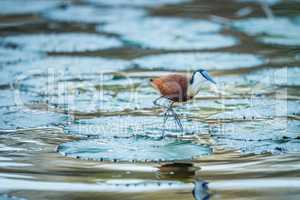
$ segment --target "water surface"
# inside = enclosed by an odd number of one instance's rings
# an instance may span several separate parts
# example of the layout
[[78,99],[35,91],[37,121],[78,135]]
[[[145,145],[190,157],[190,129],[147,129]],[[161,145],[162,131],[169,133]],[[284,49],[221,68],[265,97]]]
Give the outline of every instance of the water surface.
[[[197,199],[300,199],[300,193],[300,111],[299,74],[300,70],[299,47],[299,2],[291,0],[258,1],[254,0],[204,1],[180,0],[131,1],[75,0],[68,1],[56,0],[1,0],[0,14],[0,200],[47,199]],[[192,102],[177,105],[176,109],[185,128],[183,134],[171,119],[166,123],[165,138],[161,138],[163,126],[162,110],[151,103],[158,95],[148,82],[150,78],[173,72],[188,73],[200,68],[206,68],[214,77],[218,84],[218,92],[205,86]]]

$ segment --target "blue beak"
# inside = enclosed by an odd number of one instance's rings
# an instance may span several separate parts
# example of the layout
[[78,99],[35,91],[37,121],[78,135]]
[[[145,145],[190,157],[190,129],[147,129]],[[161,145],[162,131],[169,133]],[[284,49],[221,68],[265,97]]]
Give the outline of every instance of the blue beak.
[[216,84],[216,83],[208,73],[207,71],[202,71],[201,74],[202,74],[204,78],[213,83]]

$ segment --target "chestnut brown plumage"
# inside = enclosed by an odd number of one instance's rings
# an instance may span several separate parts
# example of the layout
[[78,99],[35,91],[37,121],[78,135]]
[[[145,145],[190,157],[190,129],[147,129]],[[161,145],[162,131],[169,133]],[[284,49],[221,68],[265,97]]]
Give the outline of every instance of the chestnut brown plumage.
[[180,74],[172,74],[170,75],[162,76],[158,78],[152,79],[150,80],[152,85],[157,89],[158,89],[161,95],[167,98],[172,101],[177,102],[182,102],[186,101],[192,97],[187,97],[188,81],[188,77]]
[[[210,76],[206,70],[201,69],[194,72],[191,76],[180,74],[173,74],[157,77],[159,78],[150,79],[150,82],[153,87],[158,90],[161,95],[160,97],[156,99],[153,103],[158,106],[163,107],[167,109],[164,115],[164,125],[169,116],[169,111],[171,114],[174,118],[177,125],[180,127],[181,131],[183,131],[183,127],[178,116],[173,109],[173,104],[176,102],[185,102],[193,98],[200,90],[201,86],[207,82],[211,83],[216,84],[216,83]],[[169,99],[171,103],[167,106],[162,105],[158,104],[158,99],[164,98]],[[164,133],[165,127],[162,131]]]

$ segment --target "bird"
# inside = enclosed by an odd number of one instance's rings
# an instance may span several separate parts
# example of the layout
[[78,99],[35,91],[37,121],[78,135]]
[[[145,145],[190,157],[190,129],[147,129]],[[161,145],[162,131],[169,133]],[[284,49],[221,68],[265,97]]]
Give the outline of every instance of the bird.
[[[161,76],[156,78],[150,78],[150,83],[155,90],[159,92],[160,96],[152,102],[153,104],[160,107],[167,109],[164,114],[163,127],[163,136],[164,138],[165,125],[170,113],[174,118],[176,123],[179,127],[182,133],[183,131],[183,127],[181,121],[176,113],[173,108],[174,103],[181,103],[186,102],[194,98],[199,92],[204,85],[211,84],[216,85],[215,81],[209,74],[207,70],[203,69],[198,69],[191,74],[193,75],[187,75],[175,73],[170,74]],[[159,100],[164,98],[170,102],[168,106],[157,103]]]

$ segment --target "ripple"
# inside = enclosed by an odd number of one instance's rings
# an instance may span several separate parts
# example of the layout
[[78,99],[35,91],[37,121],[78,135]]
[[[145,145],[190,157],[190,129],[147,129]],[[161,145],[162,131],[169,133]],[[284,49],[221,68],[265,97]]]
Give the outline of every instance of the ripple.
[[[14,180],[5,178],[1,178],[0,181],[5,184],[1,187],[6,190],[25,190],[44,191],[67,192],[115,192],[119,193],[146,192],[162,191],[169,190],[177,190],[190,191],[194,187],[192,183],[186,183],[178,181],[149,180],[134,180],[136,181],[128,180],[128,184],[125,184],[126,180],[121,181],[115,180],[103,180],[93,184],[89,183],[75,182],[52,182],[42,181],[20,180]],[[206,193],[207,188],[204,188],[200,191]],[[6,200],[14,200],[12,199],[3,199]]]
[[144,10],[136,9],[125,8],[119,9],[112,9],[95,7],[78,5],[73,5],[65,8],[60,8],[49,10],[51,11],[44,12],[43,17],[50,20],[66,22],[87,23],[97,24],[102,23],[107,23],[116,22],[120,20],[133,20],[133,19],[142,17],[146,14]]
[[65,53],[75,52],[96,51],[111,48],[116,48],[122,46],[122,43],[118,40],[114,38],[95,34],[81,33],[48,33],[46,34],[31,34],[10,36],[4,37],[1,41],[5,44],[13,44],[17,45],[23,49],[35,51],[50,52],[67,52]]
[[32,111],[28,110],[24,110],[20,108],[15,108],[7,107],[9,108],[4,108],[0,109],[0,129],[16,129],[20,128],[41,127],[41,126],[48,127],[53,127],[63,123],[66,119],[64,115],[51,112]]
[[257,39],[262,42],[268,44],[287,45],[296,46],[300,46],[300,38],[299,34],[300,30],[300,26],[296,24],[292,23],[292,21],[287,18],[277,17],[273,19],[263,18],[253,18],[240,20],[233,22],[233,26],[242,31],[252,36],[257,36]]
[[109,1],[103,0],[84,0],[91,3],[93,3],[102,5],[117,6],[131,6],[154,7],[158,7],[164,5],[176,4],[185,2],[189,2],[191,0],[151,0],[153,1],[145,0],[132,0],[129,2],[121,0],[113,0]]
[[27,200],[24,198],[20,198],[18,197],[5,194],[1,195],[0,196],[0,200]]
[[211,49],[236,45],[237,40],[230,36],[226,36],[216,33],[222,29],[221,25],[209,21],[173,18],[161,17],[152,17],[150,18],[145,18],[141,20],[132,20],[128,21],[119,20],[118,22],[105,25],[104,27],[100,26],[98,28],[99,31],[105,31],[118,34],[125,40],[133,44],[139,45],[143,47],[147,47],[161,49],[180,49],[184,50],[191,49]]
[[135,137],[131,138],[122,138],[104,139],[84,140],[73,142],[66,143],[62,144],[58,147],[58,151],[63,154],[70,157],[77,157],[83,159],[88,159],[108,161],[143,161],[141,162],[150,161],[165,161],[186,160],[193,159],[193,157],[207,155],[209,154],[210,150],[208,147],[197,145],[187,141],[180,141],[173,139],[155,140]]
[[262,64],[265,62],[262,57],[250,54],[245,54],[223,53],[169,53],[171,54],[156,55],[152,56],[148,56],[136,59],[132,62],[139,64],[142,68],[153,69],[178,70],[184,71],[193,70],[197,70],[200,68],[204,68],[208,70],[230,70],[240,68],[248,68],[257,66]]
[[46,10],[57,6],[62,3],[61,2],[60,0],[45,0],[41,1],[37,0],[1,0],[0,16],[1,15],[12,15],[31,14],[37,12],[42,12],[40,11]]

